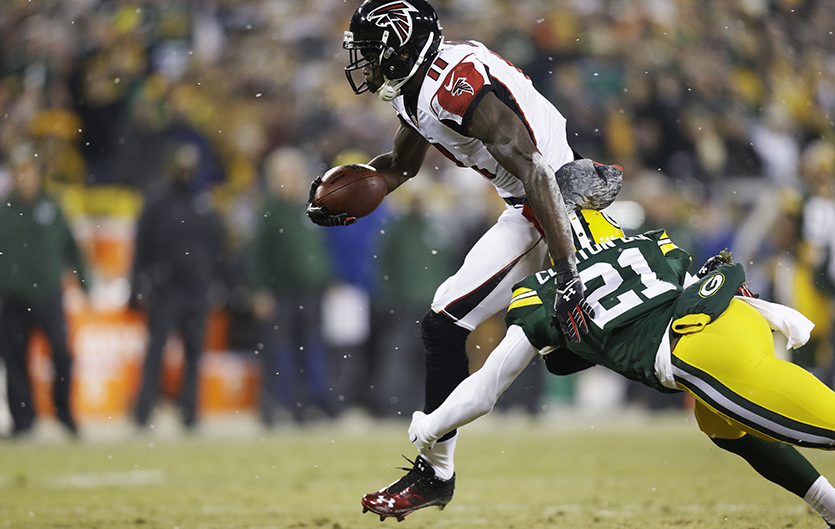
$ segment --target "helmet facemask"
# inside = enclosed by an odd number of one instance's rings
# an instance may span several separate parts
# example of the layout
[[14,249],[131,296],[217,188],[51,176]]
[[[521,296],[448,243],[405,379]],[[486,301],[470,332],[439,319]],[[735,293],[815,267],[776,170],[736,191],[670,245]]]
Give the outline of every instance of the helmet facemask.
[[[357,11],[352,19],[350,29],[344,33],[343,48],[349,51],[350,61],[344,70],[349,83],[356,95],[373,89],[382,100],[391,101],[400,94],[400,89],[417,71],[423,62],[434,56],[443,39],[440,33],[441,28],[434,10],[422,0],[409,0],[413,3],[396,1],[384,5],[385,0],[366,0]],[[366,72],[375,72],[367,77]]]
[[384,63],[390,62],[390,58],[395,55],[395,50],[391,47],[378,40],[355,40],[352,31],[344,31],[343,48],[349,51],[350,62],[344,69],[347,79],[355,94],[360,94],[368,91],[371,87],[364,72],[367,68],[373,71],[380,69]]

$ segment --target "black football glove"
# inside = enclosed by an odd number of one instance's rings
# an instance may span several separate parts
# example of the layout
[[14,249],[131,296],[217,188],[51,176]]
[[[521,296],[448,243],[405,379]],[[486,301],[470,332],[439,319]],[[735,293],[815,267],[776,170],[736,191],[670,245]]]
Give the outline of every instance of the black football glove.
[[551,323],[554,327],[558,326],[566,337],[572,342],[581,342],[581,335],[588,334],[588,324],[586,318],[594,318],[594,312],[584,296],[584,287],[574,267],[568,264],[568,260],[564,259],[554,265],[556,273],[556,291],[554,313]]
[[713,256],[707,260],[697,272],[696,275],[699,279],[703,278],[723,264],[728,264],[732,262],[731,253],[724,249],[720,254]]
[[330,208],[327,206],[317,206],[313,204],[316,190],[321,183],[322,177],[318,177],[312,181],[306,208],[306,212],[311,221],[318,225],[330,227],[333,226],[346,226],[355,223],[357,219],[345,213],[335,214],[330,214]]

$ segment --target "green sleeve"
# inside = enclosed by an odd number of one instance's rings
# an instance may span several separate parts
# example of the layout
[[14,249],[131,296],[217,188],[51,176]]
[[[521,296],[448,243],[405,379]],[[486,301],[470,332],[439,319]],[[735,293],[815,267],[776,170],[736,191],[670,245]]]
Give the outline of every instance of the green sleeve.
[[685,280],[687,271],[692,261],[691,256],[685,251],[677,247],[664,254],[669,264],[679,281],[679,285],[683,285]]
[[665,230],[653,230],[646,233],[657,241],[667,263],[673,272],[678,281],[678,285],[683,285],[687,271],[691,263],[692,259],[689,253],[676,245],[667,234]]
[[520,326],[533,346],[540,350],[549,346],[558,346],[564,343],[564,338],[561,333],[550,325],[553,311],[555,292],[555,282],[550,278],[542,285],[537,279],[537,273],[516,284],[514,288],[512,300],[505,319],[507,326],[514,325]]
[[[745,282],[745,274],[743,266],[739,263],[729,263],[721,266],[705,277],[685,289],[676,301],[673,311],[673,329],[682,334],[696,331],[723,313],[737,293],[738,287]],[[700,318],[691,318],[695,315],[700,315]]]

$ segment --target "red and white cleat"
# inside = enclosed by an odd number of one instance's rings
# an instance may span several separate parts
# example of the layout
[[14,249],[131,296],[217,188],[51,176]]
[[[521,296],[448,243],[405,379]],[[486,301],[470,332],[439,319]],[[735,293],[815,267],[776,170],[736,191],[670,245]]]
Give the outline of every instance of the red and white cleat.
[[381,522],[389,517],[393,517],[400,521],[407,515],[419,509],[431,506],[438,506],[441,510],[452,500],[455,487],[455,475],[449,480],[443,480],[436,477],[434,470],[424,458],[419,455],[413,463],[412,469],[401,468],[408,471],[406,475],[388,486],[376,492],[365,494],[362,499],[363,513],[370,511],[380,516]]

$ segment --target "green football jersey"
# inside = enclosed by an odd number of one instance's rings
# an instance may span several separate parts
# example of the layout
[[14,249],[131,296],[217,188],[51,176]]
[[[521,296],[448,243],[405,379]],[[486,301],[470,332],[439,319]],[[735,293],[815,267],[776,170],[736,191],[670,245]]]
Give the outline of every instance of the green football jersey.
[[674,245],[662,229],[634,236],[607,241],[577,252],[578,270],[584,285],[586,298],[596,312],[589,324],[589,333],[578,343],[569,342],[558,328],[550,324],[554,309],[555,283],[551,269],[537,273],[516,284],[506,319],[508,325],[520,325],[533,345],[541,351],[550,347],[563,347],[588,360],[611,369],[627,377],[663,391],[670,391],[659,384],[654,371],[655,355],[662,336],[674,313],[675,303],[681,294],[686,271],[691,259],[688,253]]

